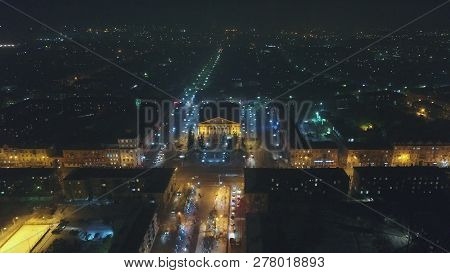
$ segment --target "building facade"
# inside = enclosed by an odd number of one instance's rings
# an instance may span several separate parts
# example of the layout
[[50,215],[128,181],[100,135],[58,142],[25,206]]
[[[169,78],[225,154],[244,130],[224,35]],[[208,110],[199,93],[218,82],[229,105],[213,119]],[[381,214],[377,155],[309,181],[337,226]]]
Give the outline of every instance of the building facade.
[[60,192],[60,185],[56,169],[48,168],[0,168],[0,200],[16,198],[26,200],[51,199],[57,196]]
[[429,166],[448,167],[450,159],[450,144],[446,143],[409,143],[405,144],[396,144],[394,145],[392,161],[392,166]]
[[439,196],[447,196],[449,189],[448,179],[444,169],[435,167],[359,167],[354,169],[354,174],[352,186],[352,194],[369,196],[373,198],[389,198],[394,199],[408,196],[418,198],[428,198]]
[[343,155],[345,167],[349,168],[358,167],[381,166],[390,166],[392,159],[392,153],[393,155],[392,149],[388,148],[384,149],[366,149],[360,148],[356,149],[352,148],[348,148]]
[[289,154],[290,158],[291,166],[295,168],[338,168],[338,148],[312,148],[310,149],[292,149]]
[[63,150],[63,156],[62,161],[64,167],[102,167],[125,168],[134,168],[142,166],[142,151],[140,147],[139,148],[137,139],[119,139],[117,147],[100,149],[67,149]]
[[121,163],[120,150],[118,149],[72,149],[68,150],[63,150],[63,157],[62,161],[64,167],[71,167],[75,168],[86,167],[114,167],[118,168],[121,167]]
[[157,234],[159,230],[158,218],[158,214],[154,213],[148,226],[141,244],[139,248],[139,252],[142,253],[150,253],[153,245],[155,241]]
[[275,169],[257,168],[255,169],[244,169],[244,186],[245,198],[250,205],[248,212],[253,212],[266,211],[270,205],[270,198],[276,196],[283,198],[285,200],[292,198],[296,200],[305,199],[315,199],[340,200],[346,199],[346,195],[349,191],[349,178],[342,168],[315,168],[302,170],[290,169]]
[[[173,179],[174,169],[160,168],[155,168],[142,175],[142,171],[137,169],[122,169],[90,168],[75,168],[62,181],[64,192],[64,197],[69,200],[79,200],[94,199],[101,196],[111,200],[116,199],[133,197],[134,198],[142,198],[153,201],[161,207],[165,207],[176,190]],[[124,181],[128,182],[124,186]]]
[[129,138],[125,139],[118,139],[119,152],[120,160],[121,167],[129,168],[140,167],[142,164],[142,158],[143,154],[142,150],[139,146],[139,140],[136,138]]
[[37,168],[41,168],[52,167],[54,163],[54,158],[53,158],[49,149],[39,149],[17,148],[12,148],[7,146],[3,146],[0,150],[0,167],[15,168],[30,168],[28,167]]
[[198,126],[198,136],[208,137],[212,135],[223,135],[232,136],[237,135],[239,138],[241,134],[240,128],[240,124],[223,118],[218,117],[199,123]]

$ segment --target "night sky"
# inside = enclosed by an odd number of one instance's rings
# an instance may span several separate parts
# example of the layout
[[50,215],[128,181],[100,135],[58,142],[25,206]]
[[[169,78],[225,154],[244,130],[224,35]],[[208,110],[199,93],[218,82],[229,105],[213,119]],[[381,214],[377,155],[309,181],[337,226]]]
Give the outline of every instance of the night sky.
[[[297,29],[320,28],[338,30],[352,30],[359,28],[393,28],[408,21],[445,1],[445,0],[350,0],[247,0],[201,0],[197,1],[177,0],[32,0],[5,0],[43,21],[56,25],[69,24],[81,25],[100,24],[172,24],[189,25],[198,27],[207,26],[247,26],[261,28],[288,28]],[[427,28],[444,28],[449,26],[450,4],[420,22],[420,27]],[[29,21],[0,3],[0,23],[11,27],[32,24]]]

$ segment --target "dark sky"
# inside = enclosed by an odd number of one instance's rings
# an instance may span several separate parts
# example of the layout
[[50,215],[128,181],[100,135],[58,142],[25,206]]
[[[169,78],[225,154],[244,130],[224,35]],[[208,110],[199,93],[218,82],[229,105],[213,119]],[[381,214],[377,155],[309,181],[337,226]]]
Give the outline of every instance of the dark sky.
[[[318,27],[344,29],[374,27],[393,28],[408,21],[445,1],[445,0],[343,0],[259,0],[179,0],[3,0],[12,3],[23,10],[45,22],[58,25],[67,24],[118,24],[122,23],[141,24],[164,24],[173,23],[198,26],[255,26],[261,28],[290,28],[297,29]],[[450,4],[429,16],[419,23],[419,27],[446,28],[450,25]],[[0,24],[18,26],[29,23],[27,19],[11,10],[0,3]]]

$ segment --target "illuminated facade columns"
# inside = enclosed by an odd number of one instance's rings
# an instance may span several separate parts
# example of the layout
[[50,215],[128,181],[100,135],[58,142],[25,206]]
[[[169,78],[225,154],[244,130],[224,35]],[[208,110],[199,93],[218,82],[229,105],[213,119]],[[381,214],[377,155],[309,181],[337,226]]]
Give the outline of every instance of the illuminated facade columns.
[[240,128],[240,124],[232,121],[221,118],[215,118],[199,123],[198,126],[198,135],[201,136],[207,137],[211,135],[226,135],[231,136],[235,135],[240,136],[241,134]]

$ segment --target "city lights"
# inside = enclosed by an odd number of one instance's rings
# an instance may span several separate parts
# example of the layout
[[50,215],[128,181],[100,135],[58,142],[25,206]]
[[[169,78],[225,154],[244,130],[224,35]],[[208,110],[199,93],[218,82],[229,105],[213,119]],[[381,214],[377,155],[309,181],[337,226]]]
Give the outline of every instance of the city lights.
[[[22,13],[15,3],[5,3],[6,12],[0,26],[2,63],[0,89],[0,252],[19,253],[131,253],[165,253],[165,263],[175,255],[181,260],[199,256],[223,258],[205,253],[230,253],[242,259],[268,257],[263,268],[276,270],[312,268],[312,259],[337,253],[439,253],[450,249],[449,230],[450,162],[449,37],[444,9],[427,11],[433,5],[413,1],[407,5],[380,2],[352,4],[339,2],[339,9],[324,9],[327,3],[297,1],[244,4],[219,1],[208,3],[148,3],[140,0],[138,5],[112,0],[104,7],[95,1],[72,4],[69,8],[51,4],[42,8],[31,2]],[[329,258],[320,270],[330,270],[335,262]],[[22,268],[3,268],[3,260],[0,267],[6,273]],[[56,259],[46,267],[35,267],[50,269],[60,260]],[[354,265],[338,258],[346,264],[349,272]],[[248,269],[251,259],[238,270]],[[429,261],[425,267],[431,269],[435,263]],[[385,264],[381,254],[378,264]],[[185,270],[201,270],[195,266]]]

